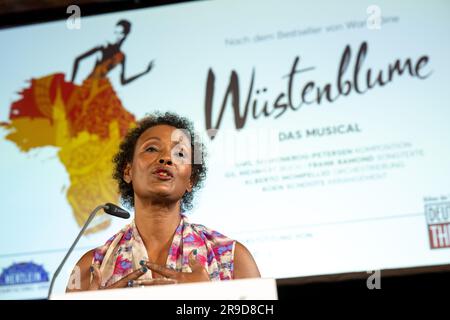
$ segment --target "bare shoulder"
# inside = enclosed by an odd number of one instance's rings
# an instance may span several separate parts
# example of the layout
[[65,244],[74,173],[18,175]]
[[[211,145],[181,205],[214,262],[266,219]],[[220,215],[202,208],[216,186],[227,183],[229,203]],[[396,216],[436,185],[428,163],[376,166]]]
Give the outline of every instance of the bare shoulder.
[[234,253],[234,279],[251,278],[260,278],[260,273],[255,261],[249,250],[242,244],[240,242],[236,241]]
[[73,270],[66,289],[66,292],[70,292],[83,290],[87,290],[89,286],[90,282],[90,268],[92,261],[95,249],[92,249],[84,254],[79,260],[75,266]]

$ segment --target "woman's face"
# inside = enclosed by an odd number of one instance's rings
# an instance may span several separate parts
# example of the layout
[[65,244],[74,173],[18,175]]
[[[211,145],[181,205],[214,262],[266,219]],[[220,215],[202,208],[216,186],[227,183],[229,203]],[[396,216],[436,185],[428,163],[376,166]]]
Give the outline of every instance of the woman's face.
[[127,165],[124,174],[124,179],[127,183],[131,182],[134,190],[135,202],[150,200],[154,203],[166,203],[175,202],[181,199],[185,192],[192,190],[191,175],[191,146],[189,138],[183,131],[168,125],[158,125],[148,129],[141,134],[136,144],[132,163]]

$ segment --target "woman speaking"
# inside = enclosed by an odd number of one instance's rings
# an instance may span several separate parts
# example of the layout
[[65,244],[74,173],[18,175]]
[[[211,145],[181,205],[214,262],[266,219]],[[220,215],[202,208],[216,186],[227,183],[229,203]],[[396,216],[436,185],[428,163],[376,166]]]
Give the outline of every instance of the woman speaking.
[[[103,245],[84,254],[76,266],[81,277],[80,288],[75,289],[67,287],[67,292],[83,290],[91,290],[161,284],[227,280],[243,278],[261,277],[257,266],[249,251],[240,243],[202,225],[190,223],[185,215],[186,211],[192,209],[192,202],[195,192],[201,187],[206,175],[206,168],[204,160],[204,145],[195,139],[193,125],[188,119],[167,112],[164,114],[158,113],[145,117],[126,136],[113,160],[115,165],[113,176],[117,182],[121,199],[125,205],[134,208],[135,216],[134,220],[113,236]],[[197,161],[196,153],[200,155],[201,161]]]

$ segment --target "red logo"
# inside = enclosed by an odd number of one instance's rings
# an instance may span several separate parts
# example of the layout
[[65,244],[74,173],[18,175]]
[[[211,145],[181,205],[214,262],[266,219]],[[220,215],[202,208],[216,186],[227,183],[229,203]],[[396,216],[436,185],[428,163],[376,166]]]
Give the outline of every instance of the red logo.
[[425,212],[428,226],[428,230],[430,242],[430,248],[433,249],[446,248],[450,248],[450,202],[437,202],[433,203],[429,203],[425,205]]

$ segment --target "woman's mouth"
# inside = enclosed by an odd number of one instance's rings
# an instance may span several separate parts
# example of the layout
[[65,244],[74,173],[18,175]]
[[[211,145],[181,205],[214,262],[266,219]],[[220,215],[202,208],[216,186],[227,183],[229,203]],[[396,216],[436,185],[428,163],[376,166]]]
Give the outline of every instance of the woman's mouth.
[[154,175],[158,178],[162,180],[168,180],[172,179],[172,176],[171,176],[166,173],[162,172],[157,172],[159,173],[154,173]]
[[162,169],[158,169],[153,172],[153,173],[158,179],[163,180],[169,180],[173,178],[173,176],[171,172],[167,170]]

